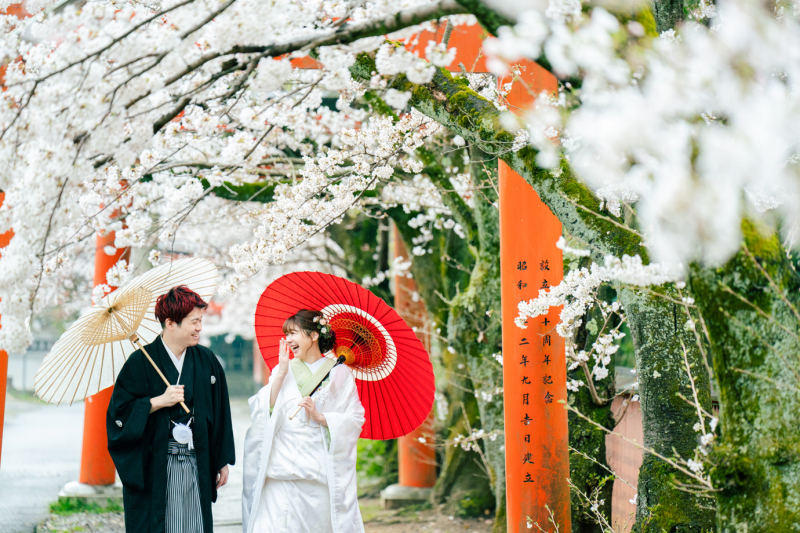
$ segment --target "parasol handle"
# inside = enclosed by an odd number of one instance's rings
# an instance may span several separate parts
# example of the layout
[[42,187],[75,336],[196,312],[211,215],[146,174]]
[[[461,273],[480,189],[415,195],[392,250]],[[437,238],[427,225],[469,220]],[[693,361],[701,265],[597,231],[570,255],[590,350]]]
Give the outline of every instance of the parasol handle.
[[[130,336],[130,341],[144,353],[148,360],[161,378],[168,387],[171,386],[169,382],[155,363],[149,354],[139,341],[139,337],[134,333]],[[180,402],[180,404],[187,414],[191,412],[190,411],[184,402]]]
[[[298,406],[296,410],[293,414],[289,416],[290,421],[291,420],[299,413],[302,408],[302,406]],[[313,391],[312,394],[308,397],[312,397],[310,396],[313,395]]]
[[[330,371],[326,375],[320,382],[311,392],[308,397],[311,397],[320,387],[322,383],[330,374]],[[340,356],[337,360],[336,364],[331,369],[331,371],[337,366],[342,363],[347,359],[343,356]],[[298,406],[296,410],[293,414],[289,416],[290,421],[299,413],[303,406]]]

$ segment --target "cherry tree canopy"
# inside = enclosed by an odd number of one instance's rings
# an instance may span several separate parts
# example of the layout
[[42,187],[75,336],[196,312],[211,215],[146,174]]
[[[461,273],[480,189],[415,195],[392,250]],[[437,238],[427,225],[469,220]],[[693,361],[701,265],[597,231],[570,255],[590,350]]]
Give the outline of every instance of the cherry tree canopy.
[[[797,82],[800,34],[795,5],[732,0],[699,7],[695,23],[658,37],[629,15],[637,6],[610,2],[582,4],[576,0],[507,4],[449,0],[264,2],[258,0],[90,1],[45,12],[46,2],[28,2],[33,19],[1,18],[0,58],[7,65],[0,109],[0,187],[7,195],[0,213],[0,232],[13,228],[15,236],[0,258],[0,348],[17,351],[31,341],[26,323],[32,312],[56,301],[72,255],[89,245],[97,231],[116,231],[116,247],[168,245],[179,235],[227,258],[230,273],[224,287],[229,291],[270,264],[281,264],[290,252],[364,201],[416,205],[448,213],[421,177],[416,151],[440,131],[440,119],[418,106],[413,87],[428,85],[454,58],[445,43],[427,42],[425,61],[398,45],[443,16],[455,25],[481,22],[498,36],[485,43],[492,70],[501,75],[520,57],[533,58],[566,82],[557,96],[543,95],[521,123],[510,113],[500,114],[500,129],[509,130],[505,154],[531,145],[538,151],[537,162],[555,182],[574,175],[588,183],[615,221],[623,214],[657,260],[681,265],[694,260],[722,262],[737,250],[741,218],[760,215],[793,237],[797,199]],[[465,73],[466,83],[502,112],[502,92]],[[311,54],[320,68],[300,71],[290,60]],[[373,114],[354,102],[365,100],[383,112]],[[336,93],[336,105],[323,105],[323,97]],[[457,133],[473,141],[467,128]]]

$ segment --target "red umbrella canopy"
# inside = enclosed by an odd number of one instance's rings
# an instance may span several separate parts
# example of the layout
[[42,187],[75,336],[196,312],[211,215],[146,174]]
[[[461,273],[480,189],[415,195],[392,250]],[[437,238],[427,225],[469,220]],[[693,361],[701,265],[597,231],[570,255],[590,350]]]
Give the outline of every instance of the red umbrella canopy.
[[318,272],[295,272],[281,277],[267,287],[260,298],[255,315],[255,332],[263,358],[270,369],[277,365],[279,341],[284,337],[282,326],[286,319],[302,309],[318,310],[323,313],[336,334],[336,355],[345,355],[356,382],[360,398],[367,417],[360,437],[377,440],[392,439],[408,434],[421,425],[431,412],[435,393],[434,375],[429,356],[419,339],[395,310],[367,289],[337,276]]

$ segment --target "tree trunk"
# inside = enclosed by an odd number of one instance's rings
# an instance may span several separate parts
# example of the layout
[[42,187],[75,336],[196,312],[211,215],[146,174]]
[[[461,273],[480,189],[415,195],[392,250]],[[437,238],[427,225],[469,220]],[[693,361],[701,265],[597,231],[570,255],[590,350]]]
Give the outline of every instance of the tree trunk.
[[[699,421],[696,408],[677,395],[691,400],[693,396],[684,361],[684,346],[690,364],[700,404],[707,412],[711,412],[711,402],[709,377],[693,332],[684,327],[687,321],[684,309],[679,305],[646,291],[624,288],[617,292],[627,314],[636,356],[640,401],[643,416],[644,446],[670,458],[676,454],[684,458],[692,458],[698,443],[698,434],[692,427]],[[715,524],[713,511],[702,507],[709,507],[710,501],[676,488],[672,478],[685,482],[692,482],[653,454],[645,453],[639,476],[635,531],[658,533],[663,531],[686,532],[700,532],[713,530]],[[680,296],[671,290],[667,295],[680,301]]]
[[671,29],[675,29],[683,20],[694,18],[690,16],[691,12],[697,9],[700,3],[700,0],[654,0],[652,6],[653,16],[655,20],[656,28],[658,34]]
[[684,19],[684,0],[656,0],[653,4],[653,13],[656,23],[656,27],[659,34],[665,31],[675,28],[677,24]]
[[[483,193],[475,195],[473,216],[477,232],[478,252],[475,264],[472,270],[468,286],[453,299],[448,331],[454,348],[466,355],[469,373],[476,390],[484,392],[486,396],[478,394],[477,399],[482,429],[488,433],[496,431],[501,433],[495,440],[484,439],[482,443],[489,470],[489,476],[495,500],[495,517],[494,532],[506,531],[505,459],[503,431],[504,427],[503,396],[494,392],[503,387],[503,369],[492,356],[502,350],[500,311],[499,216],[497,208],[492,204],[497,200],[493,188],[485,188]],[[471,164],[472,184],[477,188],[496,177],[497,163],[480,150],[471,148],[470,156],[473,161],[483,161],[483,165]],[[493,176],[485,174],[485,168],[492,172]]]
[[[442,467],[433,492],[434,503],[445,504],[445,512],[458,516],[478,516],[485,510],[492,507],[492,487],[480,455],[474,451],[451,445],[444,448],[441,459]],[[451,402],[449,414],[446,424],[446,436],[450,441],[457,436],[469,434],[469,427],[480,429],[481,425],[476,399],[470,392],[472,385],[466,374],[459,377],[450,376],[449,381],[455,381],[455,387],[449,387],[448,395]],[[451,357],[456,360],[462,357]]]
[[[691,283],[709,330],[715,377],[718,384],[722,435],[712,454],[715,466],[710,472],[714,485],[722,491],[717,494],[718,532],[723,533],[796,532],[800,521],[800,433],[797,418],[800,408],[800,360],[798,356],[800,325],[798,314],[800,281],[775,234],[765,236],[747,222],[743,224],[746,247],[720,269],[692,268]],[[754,262],[748,250],[761,266]]]
[[[606,433],[570,411],[569,416],[569,446],[575,450],[570,453],[570,476],[572,484],[590,499],[596,495],[598,500],[603,502],[597,510],[611,520],[613,479],[609,471],[606,456]],[[596,392],[600,398],[609,400],[601,406],[594,401],[588,387],[582,387],[576,392],[569,392],[569,405],[598,424],[610,430],[614,429],[615,423],[611,407],[611,401],[615,394],[615,366],[612,357],[612,363],[608,365],[609,375],[603,380],[596,383]],[[574,489],[571,493],[572,533],[604,533],[602,528],[594,518],[593,513],[587,511],[589,505]],[[588,324],[594,320],[598,334],[603,321],[602,316],[597,312],[587,314],[576,336],[576,346],[588,352],[598,335],[588,332]],[[582,368],[577,368],[568,372],[568,379],[582,380],[585,384],[587,379]],[[609,301],[613,299],[613,291],[602,286],[599,296],[601,300]]]
[[[473,333],[470,341],[460,341],[462,333],[451,333],[454,324],[452,318],[453,301],[458,297],[461,287],[469,286],[469,277],[463,270],[475,265],[474,248],[470,251],[469,242],[434,229],[434,239],[426,244],[432,249],[432,253],[413,257],[412,271],[420,292],[432,317],[434,338],[445,340],[440,359],[446,378],[438,382],[449,405],[448,414],[440,433],[444,440],[451,441],[456,437],[469,435],[469,429],[483,428],[480,409],[472,391],[481,384],[475,384],[470,377],[469,357],[465,353],[477,339]],[[484,511],[497,507],[490,476],[479,453],[451,445],[441,449],[439,456],[441,467],[433,494],[434,503],[444,504],[446,512],[460,516],[485,516]],[[413,247],[412,240],[418,232],[407,223],[413,214],[405,213],[402,208],[396,207],[388,210],[409,250]],[[437,176],[447,179],[443,169],[437,168],[438,164],[431,156],[424,173],[436,181]],[[446,198],[452,209],[461,208],[455,198]],[[461,269],[452,268],[451,264],[459,264]],[[455,349],[452,353],[447,349],[449,345]],[[468,233],[474,233],[473,228],[468,228]]]

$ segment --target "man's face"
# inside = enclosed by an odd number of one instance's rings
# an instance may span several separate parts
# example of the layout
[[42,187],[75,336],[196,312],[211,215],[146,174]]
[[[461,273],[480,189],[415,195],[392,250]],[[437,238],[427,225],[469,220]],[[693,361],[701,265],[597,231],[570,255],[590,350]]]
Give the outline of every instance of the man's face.
[[186,347],[195,346],[199,343],[199,335],[202,328],[202,321],[204,310],[196,307],[192,312],[183,319],[180,325],[168,319],[165,326],[170,330],[170,336],[178,343]]

